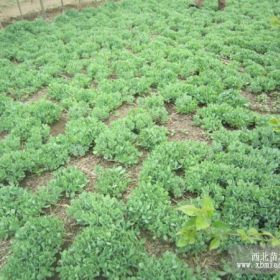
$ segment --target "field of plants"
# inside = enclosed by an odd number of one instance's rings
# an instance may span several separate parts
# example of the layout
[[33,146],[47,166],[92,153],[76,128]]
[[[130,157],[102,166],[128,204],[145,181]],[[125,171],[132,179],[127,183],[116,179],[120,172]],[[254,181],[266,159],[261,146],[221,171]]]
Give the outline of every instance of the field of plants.
[[209,0],[201,10],[193,6],[191,0],[124,0],[93,9],[71,10],[49,22],[39,19],[32,21],[19,21],[0,30],[0,280],[60,279],[65,280],[93,279],[124,280],[280,279],[277,275],[247,275],[233,271],[227,260],[228,252],[237,244],[270,243],[275,246],[280,244],[280,135],[279,131],[280,87],[280,29],[271,23],[272,18],[280,15],[280,5],[278,0],[229,0],[225,11],[217,11],[217,1]]

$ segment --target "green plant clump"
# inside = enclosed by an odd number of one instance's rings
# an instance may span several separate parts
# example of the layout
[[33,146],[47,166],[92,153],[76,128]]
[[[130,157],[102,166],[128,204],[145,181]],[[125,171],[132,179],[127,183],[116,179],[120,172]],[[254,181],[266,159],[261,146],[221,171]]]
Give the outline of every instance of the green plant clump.
[[187,267],[185,263],[178,258],[172,253],[167,251],[159,259],[152,257],[147,257],[145,261],[139,265],[139,270],[136,279],[145,279],[171,280],[175,280],[184,279],[193,280],[197,279],[193,274],[191,269]]
[[11,280],[28,279],[46,279],[54,275],[54,269],[52,266],[56,260],[56,256],[62,244],[64,231],[62,223],[57,219],[50,217],[41,217],[37,218],[31,219],[17,233],[11,249],[11,254],[2,270],[3,279]]
[[42,207],[46,207],[54,203],[59,200],[62,195],[66,195],[66,197],[74,197],[76,193],[80,192],[84,189],[88,182],[87,176],[80,170],[74,167],[69,167],[67,168],[62,168],[58,170],[54,173],[54,177],[49,183],[46,187],[42,187],[37,191],[35,195],[37,200],[42,206]]
[[132,231],[126,231],[122,229],[99,228],[89,227],[77,236],[70,248],[62,253],[62,257],[60,261],[60,267],[58,268],[61,279],[65,280],[78,279],[93,279],[97,277],[104,277],[108,279],[127,279],[134,274],[145,254],[142,244],[138,241],[135,235]]
[[31,217],[38,214],[40,210],[40,208],[38,204],[30,192],[20,187],[12,186],[7,187],[1,187],[0,190],[0,239],[5,239],[10,236],[14,234],[25,221]]
[[71,167],[58,170],[54,175],[54,178],[46,186],[42,186],[34,193],[21,187],[13,186],[7,186],[0,188],[0,200],[1,204],[0,209],[0,239],[5,239],[14,235],[21,226],[30,219],[40,215],[44,209],[54,204],[64,195],[72,197],[78,192],[82,191],[87,184],[88,180],[84,173],[79,170]]
[[[59,201],[73,199],[67,214],[87,231],[84,243],[73,244],[77,253],[63,249],[56,253],[55,259],[70,252],[61,274],[62,279],[93,279],[97,277],[107,279],[161,278],[174,280],[185,278],[185,270],[178,258],[183,253],[196,254],[199,258],[211,241],[204,236],[198,236],[196,244],[175,252],[177,258],[161,256],[134,260],[136,242],[126,243],[130,234],[138,239],[146,233],[154,238],[173,243],[178,239],[176,233],[184,221],[184,216],[175,209],[188,200],[208,195],[213,198],[220,219],[227,222],[234,229],[251,228],[276,234],[280,223],[279,164],[280,152],[279,116],[277,112],[280,75],[279,6],[278,1],[265,0],[229,1],[224,11],[218,11],[210,0],[200,9],[195,8],[187,1],[125,0],[107,3],[101,7],[67,11],[50,22],[40,19],[32,21],[21,20],[2,28],[0,35],[0,238],[6,240],[14,236],[25,225],[62,205]],[[105,169],[98,176],[94,195],[86,193],[87,178],[81,171],[67,168],[71,157],[85,157],[89,160],[88,153],[93,153],[98,161],[111,161],[127,169],[129,174],[140,173],[129,186],[125,175],[120,171]],[[188,114],[198,128],[176,141],[177,133],[168,139],[168,129],[177,131],[177,120],[184,119],[180,114]],[[54,178],[45,186],[39,186],[35,190],[21,189],[27,177],[54,172]],[[220,270],[207,274],[204,268],[197,268],[198,279],[238,278],[219,263]],[[42,279],[54,277],[38,269],[28,279]],[[240,242],[234,237],[230,237],[221,248],[225,250]],[[190,139],[204,129],[207,134],[207,142]],[[56,135],[65,118],[65,129]],[[173,125],[174,105],[178,114]],[[28,264],[13,270],[15,274],[22,269]],[[30,257],[25,263],[34,263],[35,259]],[[50,264],[54,268],[60,265],[55,262]],[[135,108],[127,110],[126,103]],[[175,272],[173,278],[168,266]]]
[[178,98],[177,98],[175,103],[177,112],[180,113],[187,114],[194,113],[198,107],[198,103],[197,102],[193,97],[185,95],[183,95]]
[[96,228],[99,227],[105,227],[112,228],[118,226],[124,226],[124,220],[125,206],[119,201],[115,198],[98,194],[83,192],[79,197],[71,201],[71,205],[68,210],[68,214],[80,224],[92,226]]
[[169,199],[168,194],[163,188],[157,185],[143,184],[134,190],[129,198],[127,206],[128,218],[130,223],[135,226],[139,229],[143,228],[149,231],[156,237],[166,240],[171,239],[175,239],[176,230],[182,221],[180,216],[178,216],[176,212],[172,207]]
[[125,169],[121,167],[111,168],[104,168],[100,166],[96,167],[96,175],[97,177],[95,186],[98,192],[102,193],[104,195],[108,194],[112,197],[116,197],[119,198],[123,195],[122,194],[127,188],[130,181],[126,174],[126,170]]

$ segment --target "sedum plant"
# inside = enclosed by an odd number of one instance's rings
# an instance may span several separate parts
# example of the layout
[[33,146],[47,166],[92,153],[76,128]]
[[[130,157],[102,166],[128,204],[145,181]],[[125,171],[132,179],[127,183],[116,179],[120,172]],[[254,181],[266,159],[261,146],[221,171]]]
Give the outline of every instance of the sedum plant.
[[168,113],[166,109],[165,110],[164,98],[159,95],[151,95],[153,96],[143,98],[139,98],[138,101],[139,107],[144,109],[149,113],[153,120],[154,121],[158,123],[163,123],[167,121],[168,119]]
[[164,240],[167,240],[174,237],[174,233],[183,220],[178,216],[175,211],[172,207],[169,199],[168,194],[160,185],[142,184],[133,190],[132,194],[131,194],[127,203],[127,208],[128,218],[131,225],[135,226],[139,229],[143,228],[151,232],[154,237],[160,238]]
[[187,95],[183,95],[177,98],[175,103],[176,107],[176,111],[179,113],[186,114],[190,114],[195,112],[198,107],[198,103],[197,102],[193,97]]
[[74,156],[84,156],[91,146],[93,146],[94,141],[104,129],[104,125],[100,121],[93,117],[82,117],[80,118],[71,120],[67,123],[65,132],[67,144],[69,145],[69,153]]
[[46,208],[54,204],[64,195],[67,197],[73,197],[84,189],[88,182],[88,179],[84,173],[80,170],[74,167],[70,167],[66,168],[62,168],[58,170],[54,173],[54,178],[49,182],[47,186],[40,187],[34,196],[35,196],[36,202],[40,204],[41,208]]
[[119,166],[120,167],[110,168],[104,168],[100,166],[96,166],[96,182],[95,186],[98,192],[104,195],[109,195],[112,197],[121,198],[122,194],[127,188],[129,184],[130,180],[127,176],[126,171],[125,169]]
[[52,266],[56,260],[56,256],[58,253],[62,244],[64,231],[62,222],[55,218],[51,217],[37,217],[29,220],[17,233],[15,239],[12,244],[11,250],[11,254],[8,258],[6,263],[1,271],[3,279],[8,280],[17,280],[21,279],[25,280],[30,279],[28,280],[46,279],[54,275],[54,267]]
[[77,236],[69,249],[63,252],[58,270],[61,279],[64,280],[85,279],[89,280],[97,278],[116,279],[127,279],[133,275],[137,269],[139,264],[145,255],[143,246],[142,245],[137,238],[134,232],[125,230],[121,228],[113,228],[103,227],[99,228],[89,227]]
[[140,146],[147,149],[152,149],[154,148],[161,143],[167,141],[167,136],[168,130],[164,127],[163,127],[155,125],[154,126],[142,129],[140,133],[137,140],[138,140],[139,146]]
[[71,205],[68,210],[69,216],[76,220],[79,224],[88,226],[99,227],[107,227],[112,228],[118,226],[124,226],[124,214],[125,208],[124,204],[119,201],[115,198],[111,198],[111,197],[93,193],[83,192],[79,197],[72,200]]
[[193,280],[197,279],[193,274],[192,270],[181,260],[173,253],[166,251],[160,258],[152,257],[147,257],[144,262],[139,264],[139,270],[136,279],[138,280],[147,279],[170,280],[184,279]]
[[0,188],[0,239],[5,239],[11,236],[31,217],[38,214],[40,211],[40,206],[34,198],[32,193],[20,187],[14,186],[4,186]]
[[109,128],[104,129],[96,139],[95,142],[96,143],[94,151],[97,155],[102,155],[105,159],[112,160],[128,165],[131,165],[137,163],[138,159],[141,154],[134,146],[133,144],[136,138],[136,135],[122,123],[116,121],[109,130]]

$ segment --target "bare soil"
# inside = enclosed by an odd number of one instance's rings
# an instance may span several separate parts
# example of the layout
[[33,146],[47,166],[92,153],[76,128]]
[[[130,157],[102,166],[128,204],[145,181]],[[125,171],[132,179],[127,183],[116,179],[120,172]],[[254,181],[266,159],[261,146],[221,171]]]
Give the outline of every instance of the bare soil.
[[169,140],[172,141],[183,141],[190,140],[205,141],[209,142],[209,139],[204,131],[200,128],[194,125],[191,115],[178,114],[174,105],[170,104],[168,104],[167,109],[169,113],[169,119],[166,125],[167,128],[169,132]]
[[[38,17],[42,16],[42,13],[40,3],[38,0],[29,1],[25,0],[20,1],[21,10],[23,15],[21,17],[16,1],[10,0],[0,0],[0,26],[4,27],[11,23],[21,19],[32,20],[36,19]],[[44,9],[45,9],[46,20],[52,20],[56,16],[62,13],[61,0],[43,0]],[[63,0],[64,6],[64,10],[74,9],[78,9],[86,7],[97,7],[106,2],[102,0],[93,2],[94,1],[85,0],[80,3],[76,0]]]
[[130,179],[131,180],[129,185],[123,196],[124,201],[127,202],[128,199],[133,189],[134,189],[138,186],[139,182],[139,177],[143,163],[148,156],[150,154],[146,151],[142,151],[143,154],[142,155],[137,164],[129,168],[128,169],[128,176]]
[[6,137],[7,133],[5,132],[0,132],[0,140],[4,139]]
[[80,226],[73,220],[68,216],[67,211],[67,210],[70,205],[70,199],[68,198],[63,198],[63,199],[53,206],[47,209],[46,210],[46,214],[52,215],[58,217],[64,224],[65,235],[64,240],[63,249],[67,248],[69,244],[71,244],[74,239],[74,238],[80,229]]
[[53,177],[52,172],[46,172],[44,173],[39,175],[37,174],[27,175],[29,176],[25,177],[21,183],[22,186],[31,189],[32,191],[36,191],[40,186],[46,186]]
[[89,180],[89,183],[87,187],[87,191],[94,191],[94,187],[96,179],[95,168],[99,165],[103,166],[104,167],[111,167],[116,166],[114,162],[107,161],[100,157],[98,157],[91,152],[93,151],[89,151],[85,156],[71,159],[68,165],[70,166],[74,166],[84,172],[87,176]]
[[174,251],[174,244],[173,244],[169,242],[156,239],[153,239],[150,233],[146,231],[142,231],[141,233],[141,237],[143,238],[145,242],[144,246],[149,255],[159,257],[167,251]]
[[0,241],[0,269],[4,265],[9,255],[10,248],[11,246],[11,242],[8,240],[2,240],[4,241]]
[[109,125],[114,121],[121,118],[124,118],[129,112],[131,110],[134,108],[135,108],[135,104],[133,104],[123,103],[118,109],[111,113],[109,117],[106,121],[105,123],[108,125]]
[[219,251],[211,250],[213,251],[208,251],[203,253],[199,255],[192,256],[186,255],[184,258],[184,260],[188,265],[189,266],[194,269],[198,267],[200,267],[204,269],[205,270],[219,270],[221,267],[221,260],[224,259],[225,256],[221,253]]
[[66,124],[68,120],[67,119],[67,115],[64,113],[56,123],[52,125],[50,133],[51,136],[56,136],[60,134],[63,134],[65,130]]
[[[63,243],[61,249],[65,250],[70,247],[76,237],[81,229],[81,226],[77,224],[74,220],[69,217],[67,213],[67,209],[70,205],[70,199],[68,198],[63,198],[60,202],[47,209],[46,208],[45,214],[57,217],[58,218],[63,222],[64,226],[64,238]],[[56,280],[60,279],[58,272],[54,272],[56,273],[50,278],[48,278],[52,280]],[[55,261],[54,267],[56,267],[61,257],[61,253],[57,254],[56,263]]]
[[47,92],[47,88],[42,88],[42,89],[35,93],[30,96],[26,97],[23,101],[24,103],[29,104],[36,102],[42,99],[46,96]]
[[257,112],[261,114],[280,114],[280,93],[278,92],[273,92],[268,94],[258,95],[251,93],[247,91],[243,91],[242,94],[248,101],[249,103],[249,108],[252,110]]

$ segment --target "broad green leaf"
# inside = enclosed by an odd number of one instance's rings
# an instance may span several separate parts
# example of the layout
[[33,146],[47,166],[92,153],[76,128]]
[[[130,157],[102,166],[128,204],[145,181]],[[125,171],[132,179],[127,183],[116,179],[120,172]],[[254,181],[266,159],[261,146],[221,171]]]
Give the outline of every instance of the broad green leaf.
[[184,232],[184,235],[183,233],[181,237],[177,242],[177,246],[180,247],[185,247],[186,245],[190,245],[195,243],[196,239],[196,233],[192,230]]
[[280,120],[276,118],[272,118],[269,122],[271,123],[269,124],[275,125],[279,125],[280,124]]
[[176,245],[180,248],[185,247],[187,244],[188,246],[188,240],[184,239],[186,238],[181,238],[177,241]]
[[205,209],[210,210],[214,210],[214,203],[212,199],[208,196],[205,196],[202,200],[202,207]]
[[220,239],[218,238],[214,238],[210,243],[209,249],[212,250],[217,249],[220,245]]
[[266,236],[273,237],[273,236],[270,232],[266,231],[262,231],[262,233],[261,234]]
[[273,238],[271,241],[271,246],[273,247],[280,246],[280,240],[276,238]]
[[196,219],[196,229],[198,230],[202,230],[208,228],[210,225],[210,221],[208,217],[202,216],[198,216]]
[[248,235],[257,237],[258,236],[260,235],[257,229],[253,228],[250,228],[247,232]]
[[197,236],[196,232],[192,230],[191,232],[190,230],[187,236],[185,236],[188,240],[188,244],[194,244],[196,242],[196,238]]
[[183,206],[177,209],[179,210],[186,214],[186,215],[191,216],[197,216],[201,211],[201,210],[193,205],[187,205]]
[[229,230],[229,227],[223,222],[218,220],[214,222],[213,222],[212,226],[215,228],[223,230]]
[[194,229],[196,224],[196,219],[197,218],[193,217],[191,218],[186,222],[184,224],[181,230],[184,231],[189,231],[190,229]]
[[236,231],[242,241],[244,241],[248,240],[248,236],[244,229],[239,229]]

